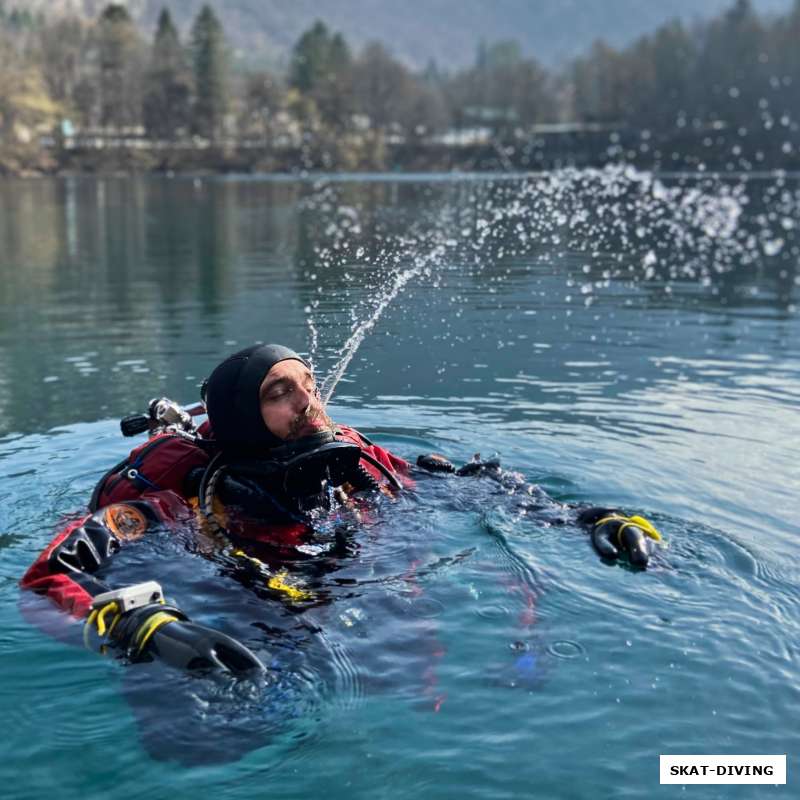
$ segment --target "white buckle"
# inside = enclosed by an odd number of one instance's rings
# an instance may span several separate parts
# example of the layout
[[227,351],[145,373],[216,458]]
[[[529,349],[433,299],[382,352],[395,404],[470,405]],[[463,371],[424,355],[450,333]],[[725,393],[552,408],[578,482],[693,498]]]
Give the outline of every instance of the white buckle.
[[92,602],[92,609],[102,608],[112,602],[116,602],[119,607],[119,613],[123,614],[132,609],[152,603],[163,602],[163,593],[160,585],[154,581],[148,581],[136,585],[125,587],[97,595]]

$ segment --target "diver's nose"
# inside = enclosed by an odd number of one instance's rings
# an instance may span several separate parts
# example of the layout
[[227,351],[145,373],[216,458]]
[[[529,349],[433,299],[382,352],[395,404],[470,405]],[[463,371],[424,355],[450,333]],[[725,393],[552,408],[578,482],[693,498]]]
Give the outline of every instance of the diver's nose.
[[309,408],[311,404],[311,394],[302,386],[298,385],[294,392],[295,410],[299,413],[305,413]]

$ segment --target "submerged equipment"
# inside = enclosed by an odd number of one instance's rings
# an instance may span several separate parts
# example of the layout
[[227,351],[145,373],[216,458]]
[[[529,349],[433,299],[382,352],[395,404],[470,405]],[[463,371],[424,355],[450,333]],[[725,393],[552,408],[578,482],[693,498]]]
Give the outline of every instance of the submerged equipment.
[[217,528],[222,527],[216,517],[213,503],[217,498],[225,505],[235,505],[257,517],[260,512],[271,510],[288,521],[306,523],[305,510],[315,507],[330,507],[330,491],[346,484],[356,491],[378,489],[378,482],[359,464],[362,459],[375,466],[396,489],[403,488],[398,479],[389,469],[352,442],[338,440],[333,432],[323,431],[270,449],[264,458],[226,453],[223,449],[211,460],[202,477],[198,491],[199,506],[205,517]]
[[277,485],[285,496],[294,499],[318,495],[325,489],[324,484],[334,487],[355,479],[362,452],[359,446],[349,442],[337,441],[333,433],[323,431],[269,450],[266,458],[237,458],[228,464],[237,474],[263,480]]
[[652,542],[662,542],[661,535],[652,523],[644,517],[637,515],[628,517],[617,513],[608,513],[594,523],[591,533],[592,543],[601,557],[611,560],[617,560],[622,552],[626,552],[632,566],[647,568],[652,550]]
[[160,585],[152,581],[107,592],[94,598],[91,611],[84,625],[84,640],[88,647],[90,633],[94,630],[100,638],[121,648],[132,662],[155,656],[174,667],[191,671],[205,672],[219,670],[237,675],[254,675],[266,673],[266,669],[261,661],[249,648],[226,634],[192,622],[186,614],[178,608],[165,602]]

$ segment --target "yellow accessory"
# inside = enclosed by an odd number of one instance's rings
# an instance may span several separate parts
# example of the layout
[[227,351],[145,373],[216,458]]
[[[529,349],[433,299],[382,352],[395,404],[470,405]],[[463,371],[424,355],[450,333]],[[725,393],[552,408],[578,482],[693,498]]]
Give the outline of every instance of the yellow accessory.
[[[112,601],[101,607],[93,609],[87,618],[84,628],[84,643],[89,649],[89,633],[94,625],[100,637],[110,636],[123,615],[119,605],[116,601]],[[158,611],[146,619],[136,632],[134,638],[137,656],[141,653],[149,640],[159,628],[180,618],[168,612]],[[106,618],[109,613],[114,613],[110,625],[106,625]],[[164,604],[164,598],[159,598],[158,603]]]
[[286,583],[284,579],[288,573],[283,571],[273,576],[268,581],[268,587],[274,590],[283,592],[290,598],[297,601],[312,599],[313,595],[310,593]]
[[107,630],[105,620],[107,614],[113,612],[115,615],[108,630],[109,634],[116,624],[121,615],[118,603],[113,601],[100,608],[92,610],[87,619],[86,626],[90,628],[92,625],[96,625],[97,631],[99,636],[104,636]]
[[157,631],[162,627],[172,622],[179,620],[180,618],[168,612],[162,611],[157,611],[149,617],[139,628],[134,637],[134,644],[136,648],[136,656],[140,655],[148,642]]
[[263,562],[256,558],[247,554],[243,550],[239,549],[235,549],[232,551],[232,555],[243,559],[248,561],[260,569],[265,570],[266,568]]
[[270,575],[269,571],[264,563],[255,557],[249,555],[240,549],[232,550],[232,555],[245,560],[252,564],[261,572],[268,576],[267,585],[271,589],[285,593],[290,599],[298,601],[313,599],[313,594],[309,592],[291,585],[284,580],[288,574],[286,570],[274,575]]
[[[90,650],[89,635],[93,625],[96,627],[99,636],[102,637],[112,632],[122,615],[117,601],[112,601],[100,608],[93,609],[89,615],[84,626],[83,635],[84,645]],[[105,619],[108,613],[115,613],[110,625],[106,628],[106,623]],[[101,653],[103,649],[101,646]]]
[[611,521],[618,521],[623,522],[616,531],[617,544],[621,546],[621,534],[626,527],[639,527],[647,536],[656,541],[662,541],[662,536],[652,523],[642,516],[637,515],[626,517],[619,515],[611,515],[598,521],[594,526],[599,526]]

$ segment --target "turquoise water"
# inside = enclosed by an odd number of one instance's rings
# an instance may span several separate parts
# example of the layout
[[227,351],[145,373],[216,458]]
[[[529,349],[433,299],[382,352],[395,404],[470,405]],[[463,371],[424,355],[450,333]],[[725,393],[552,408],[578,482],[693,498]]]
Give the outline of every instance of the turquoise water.
[[[568,174],[489,181],[439,180],[75,179],[0,184],[0,490],[2,717],[7,727],[0,777],[7,797],[366,797],[682,797],[682,787],[658,785],[659,753],[788,753],[789,786],[691,786],[684,791],[703,798],[794,794],[800,747],[798,535],[800,356],[797,182],[780,176],[723,182],[682,177],[655,186],[634,173],[615,178]],[[436,449],[459,462],[492,453],[563,501],[617,505],[649,515],[668,540],[645,573],[600,562],[581,529],[548,525],[487,482],[431,476],[395,503],[384,501],[361,526],[345,519],[346,539],[336,552],[295,568],[325,600],[300,613],[239,584],[219,563],[191,553],[191,533],[157,537],[125,552],[106,576],[121,583],[155,577],[192,617],[242,638],[274,667],[268,687],[191,678],[151,665],[127,666],[82,648],[80,626],[17,588],[18,578],[64,520],[79,513],[100,473],[129,449],[115,422],[159,393],[194,401],[200,381],[224,354],[257,340],[283,341],[312,354],[323,376],[338,361],[341,347],[403,275],[408,279],[365,336],[331,402],[331,414],[408,458]]]

